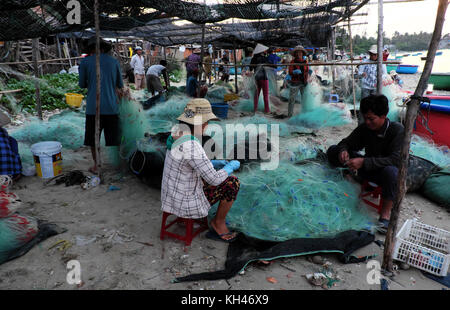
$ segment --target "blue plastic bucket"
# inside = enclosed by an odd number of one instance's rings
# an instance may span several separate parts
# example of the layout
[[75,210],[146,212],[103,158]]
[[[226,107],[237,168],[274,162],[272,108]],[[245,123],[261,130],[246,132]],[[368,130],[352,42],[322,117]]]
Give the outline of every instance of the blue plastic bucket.
[[227,103],[221,102],[219,103],[211,103],[212,110],[214,114],[218,117],[222,119],[226,119],[227,118],[228,110],[229,107]]

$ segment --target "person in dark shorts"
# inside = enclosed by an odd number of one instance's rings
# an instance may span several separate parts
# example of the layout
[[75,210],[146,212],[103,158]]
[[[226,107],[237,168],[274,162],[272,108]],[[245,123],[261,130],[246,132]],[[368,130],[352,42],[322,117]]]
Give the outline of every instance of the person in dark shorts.
[[[373,182],[380,186],[382,190],[383,203],[380,215],[378,231],[381,233],[386,233],[388,226],[392,207],[398,191],[397,187],[398,169],[400,162],[400,155],[402,143],[404,136],[404,128],[401,123],[390,121],[387,116],[389,110],[388,103],[388,99],[383,95],[370,95],[361,100],[360,110],[364,118],[364,122],[355,129],[351,134],[336,145],[331,146],[327,151],[328,160],[332,165],[340,167],[347,167],[352,171],[356,172],[361,179]],[[365,148],[365,156],[358,153],[358,152]]]
[[[121,94],[121,90],[124,86],[119,63],[116,59],[106,54],[112,47],[101,39],[101,52],[100,59],[101,81],[100,116],[100,134],[104,130],[106,146],[120,146],[119,109],[118,105],[119,101],[118,94]],[[86,103],[86,116],[85,139],[84,144],[91,147],[91,151],[94,162],[94,166],[89,169],[90,172],[97,173],[96,157],[95,152],[95,126],[96,104],[96,68],[95,45],[95,38],[89,40],[88,44],[89,56],[84,58],[80,64],[79,73],[79,87],[88,89]]]

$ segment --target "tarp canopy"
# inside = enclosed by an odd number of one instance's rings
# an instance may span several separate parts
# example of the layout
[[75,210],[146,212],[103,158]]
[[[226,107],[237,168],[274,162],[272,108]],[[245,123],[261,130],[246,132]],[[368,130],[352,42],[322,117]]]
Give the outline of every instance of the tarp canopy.
[[[205,42],[219,42],[231,46],[234,41],[238,46],[251,45],[257,42],[265,43],[276,42],[282,45],[292,46],[298,44],[307,44],[324,45],[330,34],[331,25],[351,15],[369,1],[367,0],[302,0],[298,1],[274,0],[226,0],[208,1],[205,5],[203,1],[186,0],[101,0],[100,5],[100,28],[104,37],[124,37],[133,36],[142,38],[163,46],[179,44],[200,43],[202,36],[202,24],[206,24],[205,33]],[[93,32],[88,30],[94,27],[94,0],[1,0],[0,5],[0,40],[6,41],[40,37],[60,33],[88,31],[83,35],[88,36]],[[79,2],[81,24],[68,24],[67,15],[74,8],[70,2]],[[173,24],[174,17],[191,22],[184,24]],[[220,23],[231,18],[237,18],[239,22],[229,23]],[[244,23],[243,19],[253,21]]]

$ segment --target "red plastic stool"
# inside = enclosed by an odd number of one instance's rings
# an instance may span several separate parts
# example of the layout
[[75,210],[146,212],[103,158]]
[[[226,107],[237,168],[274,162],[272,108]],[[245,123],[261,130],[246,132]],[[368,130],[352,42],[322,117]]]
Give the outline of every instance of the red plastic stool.
[[[378,212],[380,215],[383,204],[382,192],[382,188],[376,184],[368,181],[364,180],[362,184],[361,192],[360,197],[362,201],[378,210]],[[375,203],[363,197],[365,197],[369,196],[378,200],[378,203]],[[373,188],[369,191],[368,188]]]
[[[185,245],[188,246],[191,244],[193,238],[197,236],[200,233],[208,229],[207,218],[195,219],[184,218],[178,217],[174,220],[168,224],[166,224],[167,218],[172,214],[165,212],[163,212],[162,224],[161,225],[160,239],[163,240],[166,236],[180,240],[185,242]],[[176,223],[184,223],[186,228],[186,234],[184,235],[175,234],[175,233],[167,231],[167,229]],[[200,224],[200,227],[196,230],[193,229],[194,223]]]

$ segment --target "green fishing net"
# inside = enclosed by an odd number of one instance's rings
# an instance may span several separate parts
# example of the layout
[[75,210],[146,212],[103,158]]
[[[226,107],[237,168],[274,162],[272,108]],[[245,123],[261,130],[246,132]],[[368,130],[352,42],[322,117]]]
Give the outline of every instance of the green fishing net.
[[[340,232],[352,229],[357,230],[365,229],[369,231],[373,229],[374,221],[365,207],[359,205],[359,186],[345,180],[339,170],[331,169],[328,165],[311,162],[298,165],[282,161],[276,170],[261,170],[258,164],[251,164],[243,166],[237,175],[241,183],[240,190],[236,200],[227,215],[227,225],[232,229],[236,229],[252,237],[264,240],[283,241],[295,238],[307,238],[330,237]],[[211,218],[217,211],[217,204],[211,208],[209,214]]]
[[423,137],[416,135],[412,135],[410,147],[410,153],[417,156],[424,158],[432,162],[438,166],[442,168],[446,168],[450,167],[450,151],[448,146],[444,145],[439,146],[432,141]]

